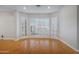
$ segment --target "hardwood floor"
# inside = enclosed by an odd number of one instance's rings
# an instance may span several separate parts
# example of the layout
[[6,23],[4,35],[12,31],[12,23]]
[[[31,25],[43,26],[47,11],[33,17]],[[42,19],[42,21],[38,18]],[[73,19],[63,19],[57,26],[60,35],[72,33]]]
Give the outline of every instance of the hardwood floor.
[[67,46],[67,45],[60,41],[56,39],[44,38],[28,38],[26,39],[27,38],[19,40],[18,41],[8,40],[0,40],[0,54],[74,54],[79,53],[77,52],[71,48]]

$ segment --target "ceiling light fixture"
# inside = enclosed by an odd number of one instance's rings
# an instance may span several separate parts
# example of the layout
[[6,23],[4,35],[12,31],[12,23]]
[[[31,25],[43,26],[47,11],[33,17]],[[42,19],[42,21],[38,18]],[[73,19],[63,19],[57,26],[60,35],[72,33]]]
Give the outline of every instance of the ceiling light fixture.
[[50,9],[50,6],[48,6],[48,9]]
[[27,7],[22,8],[25,10],[26,8]]

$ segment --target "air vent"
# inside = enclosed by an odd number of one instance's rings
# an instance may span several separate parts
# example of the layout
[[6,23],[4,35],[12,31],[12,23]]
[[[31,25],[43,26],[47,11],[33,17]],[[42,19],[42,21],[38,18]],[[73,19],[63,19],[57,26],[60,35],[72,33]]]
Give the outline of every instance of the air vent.
[[36,5],[36,7],[40,7],[42,5]]

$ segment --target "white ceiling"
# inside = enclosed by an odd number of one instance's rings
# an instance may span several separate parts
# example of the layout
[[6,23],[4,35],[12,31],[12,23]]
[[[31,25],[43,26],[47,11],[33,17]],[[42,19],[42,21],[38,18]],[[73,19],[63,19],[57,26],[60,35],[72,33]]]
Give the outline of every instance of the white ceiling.
[[41,5],[38,7],[35,5],[0,5],[0,11],[16,11],[29,13],[51,13],[59,11],[63,6],[61,5]]

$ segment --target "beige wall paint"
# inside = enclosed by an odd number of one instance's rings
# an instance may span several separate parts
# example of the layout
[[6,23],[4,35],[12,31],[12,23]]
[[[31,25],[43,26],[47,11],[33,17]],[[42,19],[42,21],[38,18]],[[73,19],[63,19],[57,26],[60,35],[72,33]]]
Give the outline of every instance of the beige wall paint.
[[77,6],[73,5],[75,6],[64,6],[62,10],[61,10],[59,15],[60,17],[60,24],[59,22],[60,28],[60,37],[69,44],[73,47],[77,49]]
[[14,12],[4,12],[0,11],[0,39],[2,34],[3,35],[4,35],[5,38],[16,38],[16,17]]

